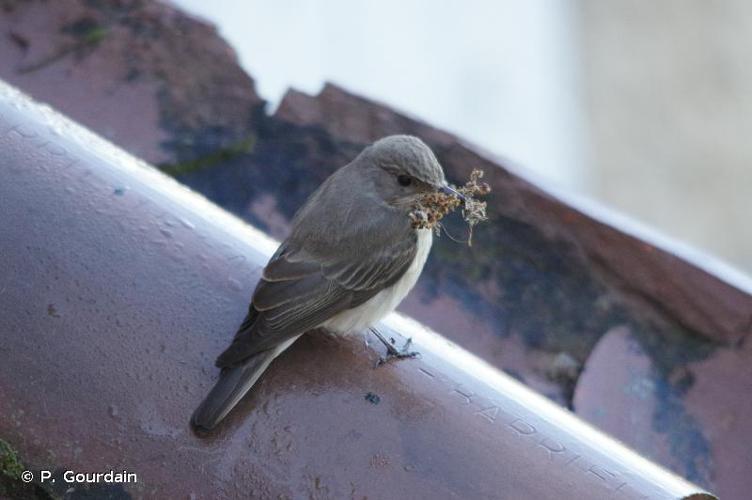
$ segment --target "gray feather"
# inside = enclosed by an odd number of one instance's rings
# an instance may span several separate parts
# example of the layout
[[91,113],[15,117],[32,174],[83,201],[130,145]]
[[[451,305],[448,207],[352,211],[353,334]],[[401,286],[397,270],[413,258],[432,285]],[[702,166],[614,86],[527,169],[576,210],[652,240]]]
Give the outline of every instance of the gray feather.
[[[253,385],[275,357],[305,332],[322,325],[343,311],[355,308],[399,281],[414,261],[417,253],[417,235],[411,224],[406,211],[422,192],[433,191],[446,184],[443,171],[430,149],[418,138],[407,136],[394,136],[378,141],[367,148],[349,164],[335,172],[313,193],[292,220],[290,236],[282,243],[265,268],[254,292],[247,315],[230,345],[217,359],[216,363],[222,370],[219,380],[191,419],[196,427],[211,429],[222,419]],[[415,179],[409,188],[396,182],[403,174]],[[426,261],[424,253],[420,265]]]
[[[237,333],[233,342],[217,359],[217,366],[229,367],[320,325],[339,312],[358,306],[397,281],[411,264],[416,252],[417,237],[408,219],[401,211],[384,205],[383,201],[363,194],[359,189],[336,189],[337,185],[354,186],[354,179],[363,177],[350,164],[332,175],[310,198],[294,219],[292,233],[268,263],[254,293],[247,318]],[[341,207],[337,209],[329,204],[334,202]],[[332,195],[333,188],[339,195]]]
[[263,373],[277,354],[277,350],[270,350],[258,354],[249,358],[241,364],[223,369],[216,384],[193,414],[191,422],[194,427],[207,431],[214,428],[252,387]]

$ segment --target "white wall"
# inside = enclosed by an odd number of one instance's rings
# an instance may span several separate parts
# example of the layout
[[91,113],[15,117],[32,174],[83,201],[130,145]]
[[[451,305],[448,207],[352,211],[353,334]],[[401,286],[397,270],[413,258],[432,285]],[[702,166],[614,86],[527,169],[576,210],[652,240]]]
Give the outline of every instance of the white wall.
[[587,172],[588,193],[676,238],[687,241],[747,271],[752,271],[752,48],[752,3],[747,0],[663,0],[654,3],[635,0],[579,0],[584,105],[592,148]]

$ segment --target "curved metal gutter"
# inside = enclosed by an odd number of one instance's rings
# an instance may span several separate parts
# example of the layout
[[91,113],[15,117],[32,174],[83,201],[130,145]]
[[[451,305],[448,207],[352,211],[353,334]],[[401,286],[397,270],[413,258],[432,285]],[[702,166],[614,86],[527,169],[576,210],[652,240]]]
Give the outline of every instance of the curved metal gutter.
[[217,375],[212,360],[230,338],[242,316],[261,267],[276,243],[162,174],[0,82],[0,252],[3,264],[0,273],[0,437],[13,445],[38,482],[40,470],[88,472],[123,470],[137,474],[137,483],[84,485],[45,482],[46,490],[61,495],[70,487],[103,493],[112,490],[130,497],[183,498],[249,497],[256,498],[581,498],[713,498],[694,486],[641,457],[440,336],[397,314],[385,320],[385,330],[395,337],[411,337],[423,357],[374,369],[379,347],[368,338],[332,339],[323,334],[307,335],[277,361],[216,434],[199,438],[189,430],[189,416]]

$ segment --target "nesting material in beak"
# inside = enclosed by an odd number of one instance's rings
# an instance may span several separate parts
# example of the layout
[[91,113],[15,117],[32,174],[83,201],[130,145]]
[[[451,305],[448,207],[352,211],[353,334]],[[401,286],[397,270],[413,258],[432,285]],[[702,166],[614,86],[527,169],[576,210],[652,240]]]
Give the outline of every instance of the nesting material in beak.
[[439,192],[449,196],[456,196],[463,204],[465,201],[465,196],[454,188],[447,184],[439,188]]
[[475,169],[471,174],[470,180],[462,187],[456,189],[447,185],[443,186],[436,192],[427,193],[420,197],[409,214],[414,228],[421,229],[433,229],[439,234],[440,220],[446,215],[462,204],[462,215],[469,227],[468,245],[472,245],[472,230],[476,224],[487,219],[486,212],[486,202],[477,200],[474,196],[486,196],[490,191],[490,186],[484,182],[479,182],[483,175],[483,170]]

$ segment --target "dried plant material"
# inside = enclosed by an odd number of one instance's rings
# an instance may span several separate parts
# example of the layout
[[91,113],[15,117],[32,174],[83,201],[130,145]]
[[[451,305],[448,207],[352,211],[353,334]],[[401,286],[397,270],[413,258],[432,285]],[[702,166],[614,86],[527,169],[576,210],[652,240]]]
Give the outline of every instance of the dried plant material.
[[462,216],[469,227],[468,245],[472,246],[472,232],[475,225],[487,219],[486,211],[487,203],[476,198],[487,195],[491,190],[488,184],[480,181],[485,173],[481,170],[475,169],[471,173],[470,180],[463,186],[456,189],[465,198],[464,203],[456,195],[439,192],[433,192],[423,195],[413,208],[409,215],[414,228],[421,229],[434,229],[439,234],[441,225],[440,224],[441,219],[462,204]]
[[468,246],[472,246],[472,236],[474,226],[480,222],[487,220],[487,203],[484,201],[479,201],[476,197],[489,195],[491,189],[488,183],[479,181],[484,177],[484,171],[475,168],[471,173],[470,179],[464,186],[457,189],[465,198],[464,206],[462,211],[462,215],[469,227]]
[[452,211],[461,204],[460,199],[456,196],[439,192],[432,192],[423,195],[414,207],[409,215],[413,223],[413,227],[419,229],[437,229],[440,220],[446,215]]

